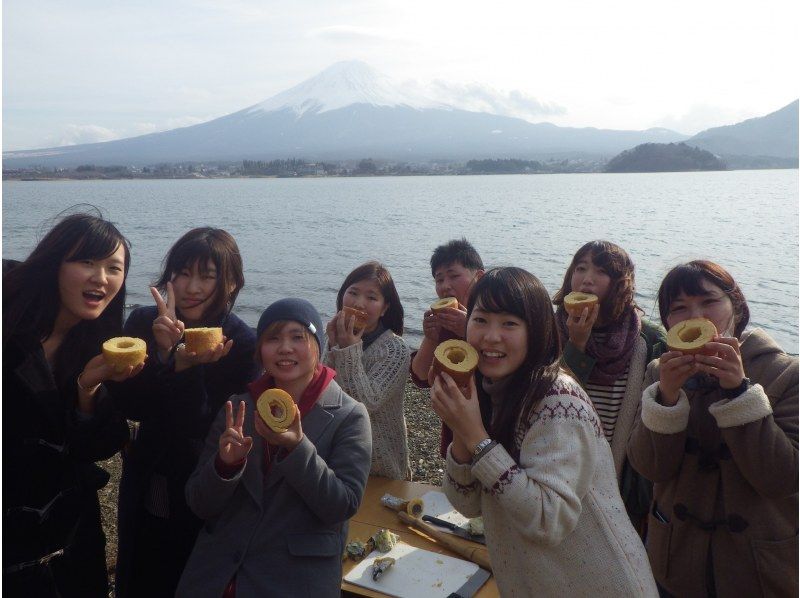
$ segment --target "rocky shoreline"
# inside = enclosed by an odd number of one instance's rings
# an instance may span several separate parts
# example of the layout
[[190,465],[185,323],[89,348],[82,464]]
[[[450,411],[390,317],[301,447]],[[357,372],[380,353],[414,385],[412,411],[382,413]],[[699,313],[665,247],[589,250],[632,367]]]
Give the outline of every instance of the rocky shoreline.
[[[439,456],[439,449],[441,422],[431,408],[428,391],[416,387],[408,380],[405,387],[404,408],[408,431],[409,454],[413,481],[437,485],[441,485],[445,461]],[[104,531],[107,539],[106,552],[109,572],[113,575],[117,544],[116,518],[117,512],[117,498],[121,469],[120,456],[116,456],[99,464],[111,474],[111,480],[99,493]]]

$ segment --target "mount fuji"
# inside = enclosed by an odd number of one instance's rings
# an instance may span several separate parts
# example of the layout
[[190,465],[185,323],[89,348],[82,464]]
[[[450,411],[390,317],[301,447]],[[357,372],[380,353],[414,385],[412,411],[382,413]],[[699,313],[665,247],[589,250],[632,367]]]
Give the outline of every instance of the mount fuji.
[[665,129],[635,131],[561,127],[547,123],[535,124],[519,118],[462,109],[401,85],[359,60],[334,64],[317,75],[256,105],[201,124],[136,137],[104,142],[34,150],[3,152],[4,167],[73,167],[81,164],[138,166],[164,162],[236,161],[245,159],[264,160],[293,157],[314,160],[341,160],[367,158],[412,161],[484,158],[541,158],[572,155],[610,157],[621,151],[643,143],[666,143],[686,140],[687,136]]

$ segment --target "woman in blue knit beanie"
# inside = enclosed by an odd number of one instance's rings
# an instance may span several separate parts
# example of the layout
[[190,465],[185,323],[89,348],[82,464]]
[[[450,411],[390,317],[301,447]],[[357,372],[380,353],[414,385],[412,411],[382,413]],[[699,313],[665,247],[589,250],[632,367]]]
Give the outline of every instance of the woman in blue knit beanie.
[[[208,435],[200,462],[186,485],[187,502],[198,517],[206,520],[179,584],[177,596],[211,597],[300,596],[339,596],[342,570],[341,559],[347,536],[347,521],[357,510],[363,495],[370,467],[371,435],[369,419],[365,407],[346,394],[333,379],[336,372],[320,363],[322,327],[319,314],[309,302],[301,299],[284,299],[271,304],[261,315],[257,329],[256,360],[264,369],[262,376],[249,385],[248,392],[232,397],[218,415]],[[264,391],[274,388],[285,390],[295,402],[295,418],[283,433],[269,428],[256,410],[257,399]]]

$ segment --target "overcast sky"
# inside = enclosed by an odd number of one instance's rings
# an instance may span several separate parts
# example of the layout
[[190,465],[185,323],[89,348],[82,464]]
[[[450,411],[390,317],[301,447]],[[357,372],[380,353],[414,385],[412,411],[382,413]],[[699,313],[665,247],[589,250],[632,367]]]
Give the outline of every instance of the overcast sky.
[[230,113],[259,102],[314,75],[336,61],[359,59],[398,80],[469,98],[501,97],[505,111],[535,122],[636,130],[662,125],[686,134],[772,112],[799,97],[798,0],[727,1],[711,0],[648,0],[476,2],[441,0],[298,0],[275,2],[248,0],[3,0],[3,150],[26,149],[114,139],[197,123]]

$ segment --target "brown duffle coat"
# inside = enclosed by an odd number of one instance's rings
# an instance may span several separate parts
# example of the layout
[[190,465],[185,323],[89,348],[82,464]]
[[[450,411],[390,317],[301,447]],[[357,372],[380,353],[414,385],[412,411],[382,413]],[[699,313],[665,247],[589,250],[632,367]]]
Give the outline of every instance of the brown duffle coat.
[[635,469],[654,482],[654,501],[649,517],[647,548],[655,579],[672,594],[687,598],[708,596],[713,588],[718,596],[798,596],[798,359],[788,355],[764,332],[758,329],[742,334],[741,349],[744,369],[753,386],[732,400],[723,399],[716,383],[686,385],[677,404],[670,407],[656,402],[659,375],[657,361],[649,365],[640,413],[628,446],[628,456]]

